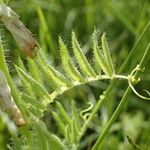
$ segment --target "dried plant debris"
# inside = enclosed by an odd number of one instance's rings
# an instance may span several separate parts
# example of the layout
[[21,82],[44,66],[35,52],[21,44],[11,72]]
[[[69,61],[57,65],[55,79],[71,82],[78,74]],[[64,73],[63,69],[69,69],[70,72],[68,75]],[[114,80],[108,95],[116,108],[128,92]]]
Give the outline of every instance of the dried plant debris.
[[36,54],[38,47],[38,45],[32,34],[19,19],[19,16],[9,7],[3,4],[1,5],[0,6],[0,19],[4,24],[9,31],[10,31],[14,38],[17,43],[22,51],[24,52],[24,54],[30,58],[34,58]]
[[10,116],[14,121],[16,125],[21,126],[25,124],[25,122],[20,110],[19,109],[15,103],[12,96],[11,95],[11,91],[6,79],[6,78],[3,72],[0,69],[0,106],[3,111],[9,113]]

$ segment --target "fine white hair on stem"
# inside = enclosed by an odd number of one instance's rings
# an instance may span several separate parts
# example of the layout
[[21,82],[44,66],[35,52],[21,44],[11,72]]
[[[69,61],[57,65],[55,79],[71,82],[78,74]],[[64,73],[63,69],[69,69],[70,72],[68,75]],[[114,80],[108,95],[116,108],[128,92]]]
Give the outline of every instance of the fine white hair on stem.
[[31,58],[34,58],[36,54],[38,47],[38,45],[32,34],[19,19],[19,16],[9,7],[3,4],[1,4],[0,7],[0,19],[4,24],[9,31],[10,31],[14,38],[17,43],[22,51],[23,51],[25,55]]
[[0,106],[3,111],[8,113],[10,116],[14,121],[16,125],[20,126],[26,123],[25,122],[25,121],[21,113],[21,112],[14,101],[12,96],[11,95],[11,91],[6,79],[6,78],[3,72],[0,69]]

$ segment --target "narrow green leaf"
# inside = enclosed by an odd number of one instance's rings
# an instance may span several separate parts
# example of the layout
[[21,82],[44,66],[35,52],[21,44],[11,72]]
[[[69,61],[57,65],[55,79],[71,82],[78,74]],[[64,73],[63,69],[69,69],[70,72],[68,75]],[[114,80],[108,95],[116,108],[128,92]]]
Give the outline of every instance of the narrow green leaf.
[[47,65],[47,72],[49,75],[50,77],[51,75],[51,79],[59,86],[66,87],[69,87],[73,85],[59,72],[51,66],[49,65]]
[[43,110],[40,109],[30,104],[29,104],[26,106],[28,109],[32,114],[33,115],[39,118],[41,118],[43,115]]
[[105,60],[103,55],[99,48],[97,39],[97,35],[96,30],[94,30],[93,37],[93,45],[94,53],[95,61],[97,61],[98,65],[101,67],[105,74],[110,76],[111,74],[111,72],[107,64],[106,60]]
[[41,74],[39,70],[39,69],[36,64],[32,59],[28,59],[28,63],[29,69],[31,73],[31,74],[36,81],[38,81],[42,86],[43,84],[43,80],[42,82]]
[[47,136],[45,136],[45,133],[44,133],[42,128],[45,128],[46,131],[46,128],[44,124],[45,123],[40,123],[43,121],[41,121],[39,122],[34,125],[32,126],[34,127],[32,127],[35,133],[36,133],[35,136],[33,145],[37,144],[36,145],[37,149],[42,150],[49,150],[47,146],[48,143]]
[[59,38],[59,43],[61,58],[63,66],[65,71],[73,80],[78,81],[83,81],[83,78],[79,72],[72,63],[71,60],[71,59],[66,46],[62,40],[60,36]]
[[[59,89],[59,85],[55,82],[49,74],[48,71],[47,67],[40,66],[42,65],[40,63],[39,66],[41,70],[45,80],[47,82],[49,89],[51,86],[52,90],[56,90],[57,91]],[[49,86],[50,86],[50,87],[49,88]]]
[[51,66],[49,64],[46,60],[48,59],[46,58],[44,53],[42,52],[40,52],[40,62],[37,64],[41,67],[39,68],[45,72],[42,73],[44,73],[50,82],[51,86],[53,89],[59,91],[57,90],[61,90],[61,88],[68,87],[72,86],[71,82],[66,78],[62,75],[64,74],[62,74]]
[[79,131],[81,127],[80,122],[80,116],[76,106],[76,104],[74,100],[72,100],[71,105],[72,110],[72,114],[74,117],[76,121],[75,123],[76,125],[77,130]]
[[[51,149],[55,147],[55,150],[66,150],[67,149],[63,142],[62,140],[61,142],[61,139],[55,135],[51,133],[51,135],[50,133],[48,137],[49,141],[49,146],[50,144],[49,149]],[[47,133],[49,133],[48,131]]]
[[67,143],[68,141],[69,146],[68,147],[70,146],[71,148],[71,140],[72,142],[71,135],[71,129],[69,124],[68,127],[67,125],[65,129],[66,133],[66,138],[65,136]]
[[30,76],[20,68],[17,66],[15,66],[16,69],[18,73],[21,77],[22,78],[23,78],[29,82],[32,88],[32,89],[36,89],[38,91],[36,92],[40,92],[37,94],[47,97],[47,99],[51,100],[49,94],[43,86]]
[[24,79],[26,78],[22,78],[21,80],[23,88],[23,90],[24,92],[32,97],[36,97],[34,91],[31,86],[29,82],[26,80]]
[[106,39],[106,35],[105,32],[102,36],[101,42],[102,40],[102,48],[104,56],[104,58],[106,61],[108,66],[111,71],[111,75],[115,72],[114,69],[113,62],[112,61],[108,47],[107,40]]
[[110,3],[110,1],[106,1],[104,0],[103,3],[105,8],[109,11],[109,15],[112,15],[113,16],[120,21],[125,28],[135,36],[137,36],[136,29],[130,20],[126,15],[125,17],[125,13],[120,11],[119,7],[116,6],[114,2]]
[[91,77],[95,77],[96,75],[95,71],[93,70],[86,58],[78,42],[74,32],[72,32],[72,43],[74,54],[77,60],[79,66],[82,72],[86,75]]
[[64,124],[58,114],[54,112],[52,112],[53,117],[57,124],[59,128],[63,134],[65,137],[66,135],[65,124]]
[[29,104],[28,103],[40,109],[45,109],[46,105],[45,107],[44,103],[42,103],[36,100],[35,98],[28,95],[24,93],[21,93],[21,95],[22,99],[26,102],[25,103]]
[[55,43],[54,45],[55,41],[54,43],[52,36],[50,31],[49,33],[49,30],[45,16],[41,8],[39,7],[37,7],[37,11],[39,19],[41,24],[42,32],[45,36],[43,38],[45,37],[45,41],[46,40],[49,47],[54,55],[57,55],[56,50]]
[[40,129],[40,132],[44,134],[46,138],[46,142],[47,140],[49,144],[49,150],[51,149],[58,150],[66,150],[65,146],[64,145],[63,141],[61,141],[61,139],[55,135],[54,135],[48,131],[45,124],[41,120],[37,120],[39,121],[36,123],[37,129],[37,133]]
[[71,120],[66,112],[64,108],[61,104],[62,103],[56,102],[56,106],[59,111],[59,113],[62,117],[65,122],[65,124],[71,124]]
[[[32,89],[30,84],[23,78],[21,80],[24,92],[33,97],[35,97],[34,91]],[[19,55],[18,57],[18,65],[22,70],[26,71],[26,69],[22,60]]]
[[76,120],[72,119],[71,128],[71,132],[72,144],[76,144],[77,140],[77,133],[75,125],[75,121]]
[[24,64],[20,56],[18,56],[17,62],[19,67],[23,70],[26,71],[25,65]]

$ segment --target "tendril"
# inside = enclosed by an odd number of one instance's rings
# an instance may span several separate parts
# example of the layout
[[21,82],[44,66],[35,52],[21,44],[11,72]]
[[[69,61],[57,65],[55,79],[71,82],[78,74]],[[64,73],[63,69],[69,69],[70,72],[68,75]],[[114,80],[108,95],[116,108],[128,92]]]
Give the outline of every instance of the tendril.
[[145,91],[150,97],[150,92],[144,89],[143,91]]
[[[150,97],[147,97],[144,96],[138,93],[135,89],[130,80],[129,78],[128,81],[130,87],[135,94],[139,97],[145,100],[150,100]],[[143,90],[149,95],[150,96],[150,92],[146,91],[148,90]]]
[[[143,69],[140,68],[140,64],[139,66],[138,64],[128,77],[128,83],[130,87],[135,94],[142,99],[146,100],[150,100],[150,97],[147,97],[144,96],[138,93],[132,84],[132,83],[136,83],[140,81],[140,78],[136,79],[134,77],[135,72],[140,70],[141,71],[143,72],[144,71],[144,67]],[[150,92],[146,91],[148,90],[143,90],[149,95],[150,96]]]
[[89,104],[89,107],[85,109],[80,112],[80,115],[83,120],[86,120],[90,115],[89,111],[93,108],[93,104],[90,102],[86,103]]
[[142,69],[142,67],[141,69],[139,63],[133,70],[130,75],[131,76],[133,76],[136,71],[142,71],[143,72],[145,68]]

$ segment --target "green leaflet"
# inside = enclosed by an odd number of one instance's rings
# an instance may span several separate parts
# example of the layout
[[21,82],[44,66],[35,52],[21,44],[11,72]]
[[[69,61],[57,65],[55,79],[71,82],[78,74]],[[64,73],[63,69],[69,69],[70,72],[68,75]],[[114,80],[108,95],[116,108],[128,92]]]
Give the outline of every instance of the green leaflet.
[[42,52],[41,51],[40,56],[41,58],[39,62],[38,60],[38,64],[40,68],[46,77],[50,82],[52,88],[57,91],[61,90],[62,88],[66,88],[72,86],[71,82],[61,73],[54,68],[50,65],[48,63],[45,59],[46,59],[45,56],[46,55]]
[[61,104],[62,103],[56,102],[56,106],[59,111],[62,118],[64,119],[65,123],[70,124],[71,124],[71,120],[68,115],[64,108]]
[[52,67],[53,66],[48,65],[47,67],[47,71],[49,75],[49,77],[50,75],[54,82],[56,82],[59,86],[64,87],[70,87],[72,84],[59,72]]
[[65,71],[73,80],[78,81],[83,81],[83,78],[79,72],[75,67],[71,61],[71,59],[66,46],[62,40],[60,36],[59,38],[59,43],[61,58],[63,66]]
[[107,40],[106,39],[106,35],[105,32],[102,36],[101,42],[102,40],[102,48],[104,56],[104,60],[105,59],[108,66],[111,72],[112,75],[114,72],[114,68],[112,60],[110,54],[108,47]]
[[77,121],[75,122],[77,130],[79,131],[81,127],[80,120],[80,116],[78,110],[76,106],[75,100],[73,100],[71,101],[72,115],[73,115],[75,120]]
[[42,85],[30,76],[20,68],[17,66],[15,66],[17,71],[21,78],[23,78],[29,82],[32,88],[32,89],[36,89],[37,91],[37,93],[38,91],[40,95],[45,96],[48,100],[49,98],[49,102],[51,102],[51,99],[48,92],[46,90]]
[[93,70],[86,58],[82,50],[81,49],[81,48],[78,42],[74,32],[72,32],[72,45],[74,53],[75,56],[77,61],[80,68],[83,73],[84,74],[91,77],[95,77],[96,75],[95,71]]
[[93,46],[94,52],[95,60],[98,64],[102,70],[103,70],[106,75],[110,75],[110,71],[109,70],[106,62],[104,58],[100,49],[99,48],[97,38],[96,31],[95,29],[93,36]]
[[76,144],[77,142],[77,138],[78,132],[76,126],[75,120],[73,119],[72,118],[71,127],[71,131],[72,135],[71,133],[72,140],[72,144]]
[[28,95],[24,93],[21,93],[21,96],[24,101],[28,104],[33,105],[35,107],[40,108],[38,109],[43,109],[44,110],[45,109],[45,105],[42,103],[36,100],[35,98]]
[[114,69],[111,58],[110,53],[108,49],[107,42],[104,34],[102,37],[102,50],[100,50],[97,39],[97,31],[95,30],[93,34],[93,45],[95,60],[102,69],[106,75],[111,76],[114,74]]
[[28,62],[29,66],[28,64],[30,72],[34,79],[40,83],[42,86],[43,84],[40,71],[35,62],[36,61],[31,60],[33,59],[28,59]]
[[[62,140],[61,142],[61,139],[55,135],[54,135],[48,131],[46,126],[43,121],[39,120],[38,119],[34,125],[33,123],[33,130],[35,131],[35,135],[31,135],[32,136],[30,144],[29,144],[32,149],[34,148],[32,147],[37,147],[34,149],[47,150],[53,149],[58,150],[64,150],[66,149],[64,144]],[[32,137],[34,136],[34,138]]]
[[[30,83],[23,78],[21,80],[24,92],[29,95],[33,97],[35,97],[34,91],[32,89]],[[21,59],[19,55],[18,57],[18,65],[22,70],[27,71],[24,65],[22,60]]]
[[66,129],[65,131],[66,126],[63,122],[61,117],[55,112],[52,112],[52,115],[58,126],[64,136],[66,136]]

